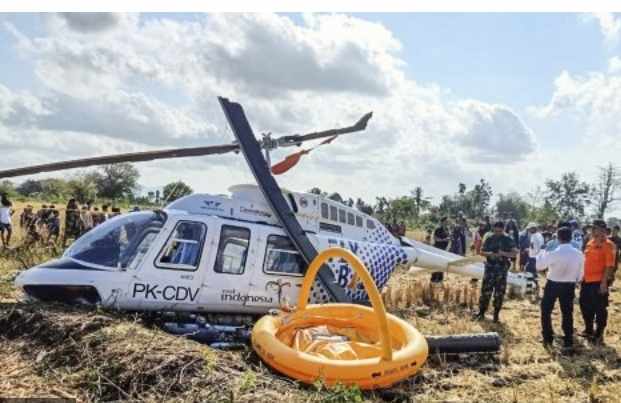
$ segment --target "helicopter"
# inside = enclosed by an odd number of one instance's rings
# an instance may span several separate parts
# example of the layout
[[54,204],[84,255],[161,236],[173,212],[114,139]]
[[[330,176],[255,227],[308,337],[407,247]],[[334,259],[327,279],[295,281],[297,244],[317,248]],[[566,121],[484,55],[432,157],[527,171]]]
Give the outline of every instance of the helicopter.
[[[291,168],[310,150],[298,151],[271,167],[268,152],[280,147],[299,146],[308,141],[323,139],[320,145],[327,144],[343,134],[365,130],[372,113],[365,115],[353,126],[302,135],[296,134],[273,139],[269,134],[257,140],[240,104],[218,97],[219,101],[236,141],[225,145],[145,152],[90,158],[1,171],[1,178],[104,164],[242,152],[256,180],[256,184],[236,185],[229,189],[231,195],[192,194],[174,201],[161,210],[133,212],[110,219],[81,236],[59,258],[22,271],[14,281],[29,299],[91,304],[118,310],[203,314],[214,323],[238,324],[241,319],[266,313],[297,299],[306,268],[319,251],[336,245],[350,250],[364,262],[379,289],[385,286],[391,275],[399,265],[415,266],[411,273],[441,271],[482,279],[484,268],[480,261],[453,254],[402,236],[394,236],[377,218],[318,194],[293,192],[279,187],[274,176]],[[329,301],[367,303],[367,294],[346,262],[334,260],[322,266],[311,293],[311,300],[317,304]],[[532,287],[532,279],[524,273],[509,273],[508,284],[522,293]]]

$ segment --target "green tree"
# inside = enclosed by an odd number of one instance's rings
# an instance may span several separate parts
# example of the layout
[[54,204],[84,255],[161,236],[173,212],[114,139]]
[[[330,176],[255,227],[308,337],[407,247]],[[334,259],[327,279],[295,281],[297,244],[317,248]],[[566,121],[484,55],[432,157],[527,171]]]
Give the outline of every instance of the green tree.
[[180,198],[184,196],[189,195],[193,193],[193,189],[188,185],[182,181],[177,181],[168,184],[164,186],[163,191],[163,197],[167,202],[171,202]]
[[555,210],[561,218],[582,218],[585,214],[585,209],[591,202],[591,188],[587,183],[581,181],[575,172],[570,172],[562,175],[560,180],[554,180],[548,179],[545,184],[546,186],[545,200],[551,208]]
[[93,178],[97,187],[99,197],[110,199],[117,199],[130,198],[138,188],[139,171],[131,164],[127,163],[114,164],[102,166],[98,171],[93,174]]
[[43,199],[53,200],[64,199],[68,193],[68,187],[67,183],[64,179],[54,178],[50,178],[48,179],[44,179],[40,181],[42,189],[40,195]]
[[481,178],[478,184],[475,185],[473,189],[469,191],[466,197],[469,201],[467,208],[464,210],[468,216],[475,218],[481,218],[487,213],[493,193],[491,186],[485,179]]
[[36,195],[42,193],[43,189],[41,181],[37,180],[29,179],[17,186],[16,190],[20,194],[27,197],[31,197]]
[[560,219],[557,209],[553,207],[549,201],[545,200],[541,206],[532,208],[529,214],[529,220],[541,224],[555,224]]
[[359,198],[356,201],[355,206],[358,210],[368,215],[373,215],[374,211],[372,206],[371,205],[366,203],[363,199]]
[[17,192],[16,192],[14,183],[9,180],[4,180],[0,181],[0,195],[6,195],[11,198],[17,195]]
[[621,172],[618,167],[610,163],[604,167],[599,167],[598,181],[593,187],[593,196],[595,207],[595,213],[597,217],[604,218],[606,212],[610,206],[619,200],[617,193],[621,184]]
[[496,204],[496,212],[499,217],[505,218],[512,217],[517,220],[518,223],[524,223],[528,218],[531,208],[531,206],[517,193],[514,192],[506,194],[499,194]]
[[421,213],[429,209],[431,206],[430,197],[425,197],[423,191],[422,187],[416,186],[411,192],[413,198],[414,206],[414,218],[417,219],[420,217]]
[[82,175],[77,175],[73,178],[67,182],[68,193],[70,197],[75,198],[78,203],[82,204],[86,203],[90,200],[95,200],[97,196],[97,187],[94,178],[92,174],[80,174]]

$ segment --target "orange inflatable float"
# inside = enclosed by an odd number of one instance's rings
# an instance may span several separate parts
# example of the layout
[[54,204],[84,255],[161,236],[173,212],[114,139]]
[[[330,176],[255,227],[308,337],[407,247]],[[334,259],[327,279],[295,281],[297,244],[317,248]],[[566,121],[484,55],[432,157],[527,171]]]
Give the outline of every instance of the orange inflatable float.
[[[308,268],[299,297],[297,310],[264,316],[255,325],[252,332],[252,346],[262,360],[274,369],[290,377],[306,383],[313,383],[319,379],[326,384],[358,385],[362,389],[384,388],[416,374],[427,358],[428,346],[424,336],[406,322],[385,312],[383,302],[372,278],[363,264],[353,253],[341,248],[330,248],[320,253]],[[372,308],[351,304],[335,304],[307,305],[310,290],[320,266],[330,258],[344,258],[365,286],[372,303]]]

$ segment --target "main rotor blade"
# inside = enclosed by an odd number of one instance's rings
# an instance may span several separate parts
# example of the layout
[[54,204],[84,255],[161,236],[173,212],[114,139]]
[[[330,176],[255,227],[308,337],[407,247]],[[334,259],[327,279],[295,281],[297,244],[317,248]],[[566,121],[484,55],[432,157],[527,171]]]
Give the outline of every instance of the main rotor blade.
[[369,121],[373,115],[371,111],[360,118],[354,125],[342,128],[326,130],[326,131],[315,132],[301,135],[300,134],[283,136],[274,140],[279,147],[299,145],[303,142],[313,140],[345,134],[365,130]]
[[222,145],[188,148],[160,150],[112,155],[72,160],[39,165],[27,167],[0,171],[0,178],[4,178],[35,174],[45,172],[49,172],[75,168],[83,168],[92,166],[118,163],[125,162],[141,162],[162,159],[182,158],[196,156],[201,156],[226,153],[239,150],[239,145],[235,144]]

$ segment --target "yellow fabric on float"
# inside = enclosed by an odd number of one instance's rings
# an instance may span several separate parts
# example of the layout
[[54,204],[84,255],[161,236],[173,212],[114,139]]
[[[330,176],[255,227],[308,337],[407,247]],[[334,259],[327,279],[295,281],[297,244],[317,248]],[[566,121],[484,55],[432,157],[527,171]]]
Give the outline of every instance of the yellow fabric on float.
[[[252,345],[259,356],[271,367],[295,379],[308,383],[320,380],[329,385],[339,383],[347,385],[357,385],[363,389],[369,389],[387,387],[416,373],[427,359],[428,348],[425,338],[407,322],[385,312],[383,303],[372,278],[360,260],[350,252],[341,248],[330,248],[319,254],[309,267],[303,283],[296,311],[264,316],[256,324],[252,333]],[[344,258],[354,270],[365,286],[374,308],[351,304],[339,304],[307,305],[310,289],[319,267],[330,258]]]

